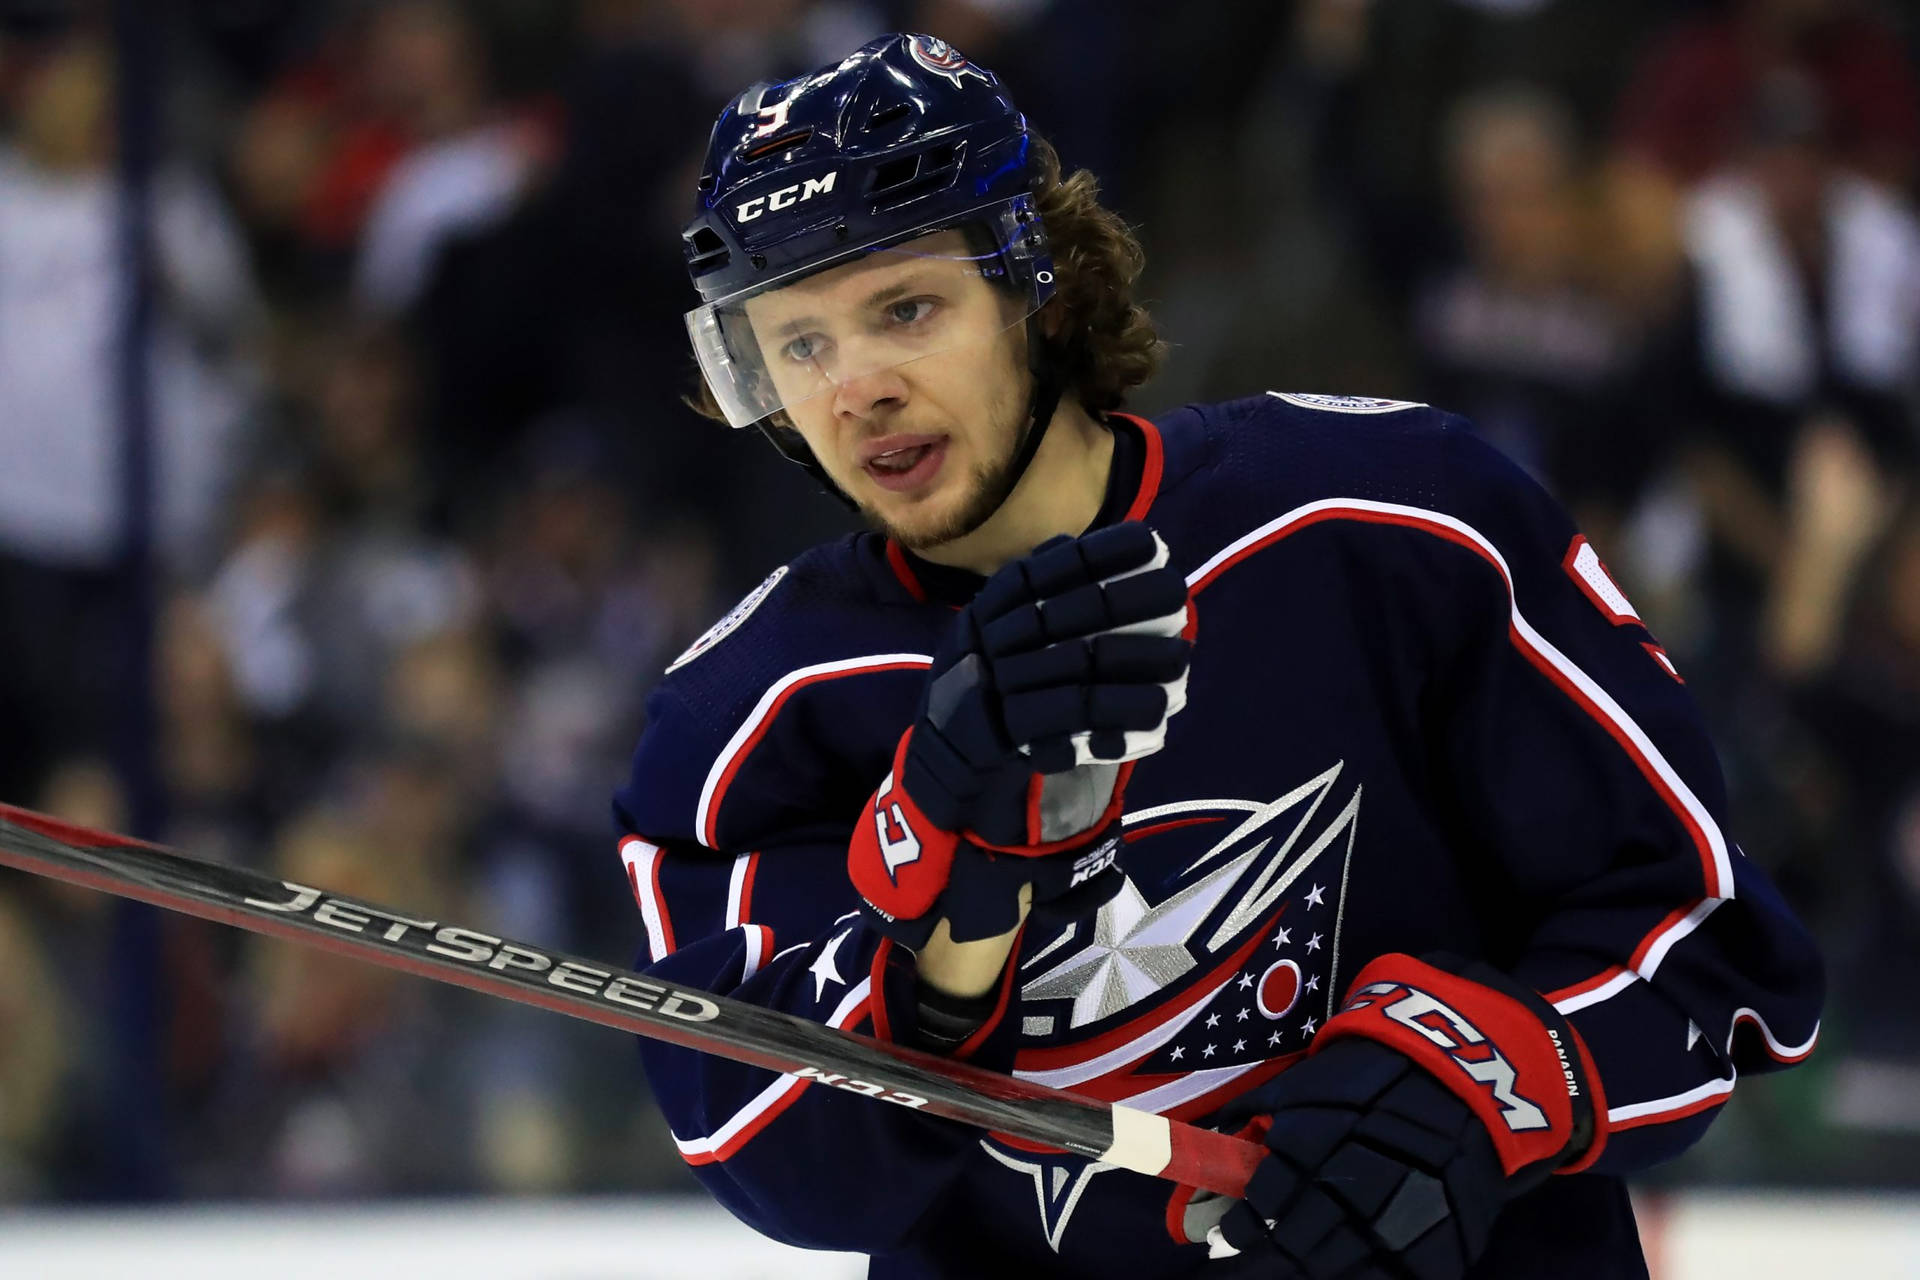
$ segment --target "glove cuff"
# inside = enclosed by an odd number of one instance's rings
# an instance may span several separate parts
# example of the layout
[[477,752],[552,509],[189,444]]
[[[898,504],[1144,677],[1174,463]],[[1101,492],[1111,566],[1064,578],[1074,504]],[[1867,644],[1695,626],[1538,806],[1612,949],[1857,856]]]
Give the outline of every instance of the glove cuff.
[[1048,775],[1036,773],[1030,776],[1025,801],[1025,838],[1018,844],[996,843],[970,828],[963,833],[970,844],[989,851],[1025,857],[1044,857],[1098,843],[1120,819],[1125,810],[1125,792],[1136,762],[1128,761],[1118,766],[1105,807],[1092,822],[1062,838],[1049,841],[1042,835],[1051,825],[1046,814]]
[[899,781],[912,736],[911,729],[899,741],[893,765],[857,819],[848,852],[848,875],[882,931],[913,947],[923,945],[933,924],[932,909],[949,882],[959,837],[931,821]]
[[1317,1053],[1338,1039],[1357,1036],[1381,1042],[1412,1059],[1472,1109],[1490,1134],[1506,1175],[1530,1184],[1553,1172],[1573,1172],[1597,1159],[1605,1139],[1605,1106],[1589,1054],[1573,1028],[1541,997],[1487,966],[1437,954],[1424,961],[1402,954],[1391,954],[1374,959],[1357,974],[1345,1005],[1316,1036],[1309,1052]]

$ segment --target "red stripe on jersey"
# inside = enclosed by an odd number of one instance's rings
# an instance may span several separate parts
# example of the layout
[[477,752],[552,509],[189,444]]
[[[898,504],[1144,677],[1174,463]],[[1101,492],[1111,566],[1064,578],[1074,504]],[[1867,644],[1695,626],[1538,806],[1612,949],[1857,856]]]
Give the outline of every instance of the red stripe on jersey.
[[1606,1128],[1610,1133],[1656,1124],[1667,1123],[1692,1116],[1722,1105],[1732,1096],[1732,1089],[1730,1085],[1726,1091],[1709,1095],[1669,1109],[1617,1120],[1609,1117]]
[[1545,994],[1544,999],[1550,1004],[1557,1004],[1562,1001],[1598,989],[1629,971],[1625,966],[1615,965],[1607,968],[1589,979]]
[[751,918],[751,907],[752,895],[758,864],[761,854],[757,851],[750,854],[741,892],[741,915],[743,921]]
[[1638,972],[1642,971],[1649,954],[1666,933],[1684,921],[1700,904],[1699,899],[1675,909],[1666,916],[1640,942],[1630,957],[1629,967]]
[[882,937],[875,950],[870,970],[870,998],[874,1037],[883,1042],[893,1043],[893,1033],[887,1013],[884,983],[885,968],[895,944],[890,937]]
[[[1735,1035],[1743,1023],[1754,1027],[1758,1031],[1763,1050],[1773,1059],[1784,1064],[1794,1064],[1803,1060],[1813,1052],[1818,1040],[1819,1028],[1817,1022],[1807,1041],[1801,1046],[1779,1046],[1771,1031],[1757,1013],[1748,1009],[1740,1009],[1733,1019],[1732,1030]],[[1732,1039],[1730,1034],[1729,1053]]]
[[1223,820],[1223,815],[1207,815],[1169,820],[1124,832],[1122,841],[1130,843],[1154,834],[1186,826],[1215,823]]
[[664,849],[660,849],[652,860],[651,873],[651,884],[654,901],[656,906],[666,953],[670,954],[678,948],[671,920],[667,901],[661,886],[661,867],[664,861]]
[[894,538],[887,538],[885,544],[885,553],[888,564],[904,588],[916,602],[925,603],[929,597],[908,561],[903,547]]
[[1140,485],[1123,518],[1128,521],[1143,520],[1157,497],[1164,472],[1164,444],[1157,428],[1148,420],[1131,414],[1115,413],[1110,416],[1122,418],[1140,429],[1145,445],[1145,454]]
[[1701,858],[1704,878],[1710,896],[1722,898],[1731,896],[1732,885],[1722,885],[1714,861],[1711,842],[1705,832],[1657,770],[1650,759],[1643,754],[1620,726],[1578,688],[1542,653],[1525,642],[1518,629],[1510,624],[1510,638],[1523,655],[1611,736],[1684,827]]
[[[686,1144],[681,1144],[681,1154],[687,1164],[696,1166],[725,1161],[734,1155],[797,1101],[813,1081],[781,1076],[775,1083],[744,1106],[720,1128],[738,1122],[743,1115],[752,1117],[717,1148],[686,1150]],[[870,1015],[873,999],[870,992],[842,1016],[830,1019],[826,1025],[845,1030],[854,1030]]]
[[1285,537],[1318,523],[1337,520],[1412,528],[1468,549],[1494,568],[1507,587],[1511,610],[1508,627],[1509,639],[1526,658],[1615,740],[1682,824],[1700,856],[1707,895],[1718,898],[1729,898],[1734,890],[1729,878],[1724,881],[1718,868],[1713,843],[1652,762],[1619,724],[1569,679],[1552,660],[1520,631],[1514,586],[1503,565],[1477,538],[1429,516],[1406,509],[1382,510],[1331,503],[1291,518],[1282,516],[1268,532],[1206,567],[1191,584],[1191,593],[1196,596],[1230,568]]
[[[621,840],[618,846],[637,905],[640,909],[648,936],[648,948],[652,961],[662,959],[676,949],[676,942],[659,877],[665,849],[636,835],[630,834]],[[646,875],[643,883],[639,862],[646,862]]]
[[860,665],[861,659],[849,660],[849,665],[826,664],[830,669],[820,670],[796,679],[782,688],[769,705],[757,709],[749,723],[753,726],[742,741],[737,734],[722,757],[725,761],[717,780],[709,782],[710,794],[703,794],[698,839],[710,848],[718,848],[717,821],[726,792],[749,757],[795,694],[812,685],[842,677],[902,670],[923,670],[930,666],[930,659],[911,657]]

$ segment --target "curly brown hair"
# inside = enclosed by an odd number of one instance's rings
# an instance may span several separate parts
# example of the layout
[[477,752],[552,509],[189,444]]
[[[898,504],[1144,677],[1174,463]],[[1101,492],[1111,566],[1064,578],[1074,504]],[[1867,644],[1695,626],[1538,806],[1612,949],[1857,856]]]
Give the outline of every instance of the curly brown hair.
[[[1043,310],[1049,332],[1059,341],[1066,358],[1068,389],[1089,412],[1101,413],[1125,406],[1127,393],[1148,381],[1158,369],[1166,350],[1145,307],[1135,299],[1134,289],[1146,259],[1133,229],[1116,213],[1099,202],[1098,179],[1085,168],[1063,178],[1060,158],[1051,144],[1035,135],[1032,140],[1035,201],[1048,235],[1055,276],[1055,293]],[[703,378],[685,402],[708,419],[726,421]],[[785,414],[777,414],[773,422],[786,426]]]

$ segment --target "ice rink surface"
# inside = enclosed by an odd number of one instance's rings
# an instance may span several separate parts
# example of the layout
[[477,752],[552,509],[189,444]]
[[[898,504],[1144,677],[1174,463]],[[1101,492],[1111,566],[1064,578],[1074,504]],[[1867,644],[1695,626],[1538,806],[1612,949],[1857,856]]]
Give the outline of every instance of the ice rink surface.
[[[798,1251],[759,1238],[704,1200],[600,1200],[464,1202],[382,1207],[169,1209],[132,1212],[16,1211],[0,1215],[0,1276],[58,1280],[190,1277],[194,1280],[334,1280],[338,1277],[484,1276],[497,1280],[851,1280],[865,1273],[859,1257]],[[1920,1279],[1920,1197],[1711,1194],[1645,1199],[1640,1208],[1656,1280],[1802,1280],[1813,1274],[1859,1280]]]

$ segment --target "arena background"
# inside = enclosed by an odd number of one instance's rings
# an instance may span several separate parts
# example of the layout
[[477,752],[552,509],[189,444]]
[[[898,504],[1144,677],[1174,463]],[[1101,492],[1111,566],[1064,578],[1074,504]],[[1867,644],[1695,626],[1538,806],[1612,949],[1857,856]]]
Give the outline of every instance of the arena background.
[[[1464,412],[1568,502],[1703,704],[1722,748],[1739,836],[1823,940],[1832,990],[1818,1053],[1792,1074],[1744,1083],[1702,1145],[1640,1189],[1657,1275],[1920,1275],[1920,302],[1920,11],[1870,0],[391,0],[0,0],[0,799],[612,961],[637,955],[642,930],[609,840],[608,805],[659,669],[772,566],[842,526],[838,511],[760,441],[692,414],[678,235],[711,117],[743,85],[808,69],[889,28],[933,31],[997,72],[1070,165],[1091,167],[1148,247],[1147,293],[1172,353],[1137,410],[1273,389],[1417,398]],[[780,1257],[697,1198],[621,1036],[5,872],[0,909],[0,1270],[30,1276],[237,1272],[394,1274],[488,1265],[501,1275],[641,1275],[858,1274],[844,1259]],[[1793,307],[1795,271],[1821,304]]]

